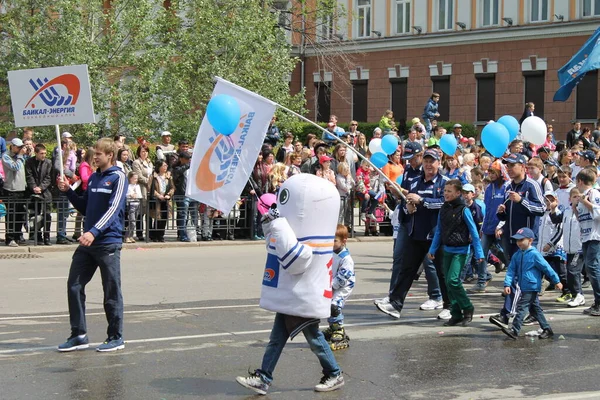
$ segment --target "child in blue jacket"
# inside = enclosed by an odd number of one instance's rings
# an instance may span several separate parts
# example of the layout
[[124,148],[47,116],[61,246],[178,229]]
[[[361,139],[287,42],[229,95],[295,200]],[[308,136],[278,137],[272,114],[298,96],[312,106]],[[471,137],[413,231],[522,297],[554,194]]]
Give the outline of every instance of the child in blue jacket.
[[539,339],[553,338],[553,332],[543,313],[542,309],[539,303],[538,294],[541,290],[541,282],[543,274],[550,279],[557,289],[562,290],[562,285],[556,273],[536,248],[531,246],[535,236],[532,230],[528,228],[521,228],[511,237],[517,241],[518,250],[511,259],[504,282],[504,293],[507,295],[511,294],[511,288],[515,283],[515,296],[512,313],[516,314],[511,328],[502,327],[502,331],[512,339],[517,340],[522,323],[527,311],[537,320],[542,330]]

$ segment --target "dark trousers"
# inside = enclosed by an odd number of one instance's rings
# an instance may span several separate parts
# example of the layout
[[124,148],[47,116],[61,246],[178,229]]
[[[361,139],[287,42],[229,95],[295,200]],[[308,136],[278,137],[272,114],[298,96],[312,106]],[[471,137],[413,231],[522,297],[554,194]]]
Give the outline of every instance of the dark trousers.
[[20,191],[14,192],[6,191],[8,199],[6,206],[7,211],[6,220],[6,231],[5,240],[6,244],[13,240],[18,241],[22,234],[22,229],[26,218],[26,214],[25,191]]
[[107,334],[109,339],[121,338],[123,331],[123,300],[121,290],[120,255],[122,244],[109,244],[107,245],[97,245],[89,247],[79,246],[73,256],[68,279],[68,303],[72,336],[86,334],[87,330],[85,314],[85,302],[86,298],[85,287],[92,277],[99,266],[101,275],[104,294],[104,308],[108,324]]
[[155,239],[160,240],[164,239],[166,226],[168,217],[168,204],[166,201],[157,202],[157,207],[160,207],[160,214],[158,219],[152,219],[152,228],[149,235],[151,239]]
[[[402,251],[405,255],[398,270],[397,283],[393,290],[390,293],[390,303],[396,310],[401,311],[403,307],[405,299],[411,287],[419,268],[428,252],[432,242],[425,240],[416,240],[408,236],[404,243]],[[434,262],[445,309],[449,309],[450,303],[446,288],[442,264],[442,252],[438,250]]]
[[516,315],[513,321],[512,327],[516,333],[519,333],[524,319],[528,310],[530,315],[536,319],[542,329],[550,329],[550,326],[545,318],[543,311],[539,303],[538,294],[537,292],[522,292],[518,293],[514,300],[517,302],[516,309]]
[[34,233],[38,233],[36,234],[38,243],[42,237],[42,227],[43,229],[43,239],[50,239],[51,225],[51,215],[48,211],[50,204],[40,200],[34,200],[33,205],[33,210],[35,218],[33,224],[30,228],[30,239],[34,238],[33,237]]
[[574,298],[579,294],[583,294],[581,286],[581,275],[583,268],[583,254],[575,253],[577,254],[567,254],[567,286],[569,291]]
[[544,258],[550,265],[559,277],[560,281],[563,285],[563,291],[562,289],[563,294],[569,293],[567,285],[567,272],[566,265],[565,261],[561,260],[560,257],[550,256],[545,256]]
[[[505,296],[504,305],[500,313],[503,316],[508,318],[511,313],[513,307],[513,303],[515,296],[516,281],[511,288],[511,294]],[[512,240],[506,237],[507,233],[503,237],[503,245],[505,252],[506,257],[509,264],[513,256],[519,249],[515,242],[513,244]]]

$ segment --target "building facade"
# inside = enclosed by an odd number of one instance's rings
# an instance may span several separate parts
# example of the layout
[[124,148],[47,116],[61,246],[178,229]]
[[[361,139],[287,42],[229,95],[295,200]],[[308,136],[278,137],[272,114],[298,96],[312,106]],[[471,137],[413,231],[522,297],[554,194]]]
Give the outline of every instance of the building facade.
[[559,87],[557,70],[571,58],[600,24],[600,0],[338,0],[338,10],[344,10],[345,17],[334,15],[329,19],[322,17],[315,22],[310,43],[302,36],[307,32],[295,29],[290,37],[301,61],[291,77],[290,87],[293,93],[306,87],[307,107],[313,120],[326,121],[331,113],[337,115],[340,121],[378,121],[387,108],[394,111],[396,121],[401,122],[420,116],[432,91],[440,93],[440,120],[468,122],[480,126],[505,114],[520,118],[526,102],[535,102],[537,115],[554,125],[558,137],[563,137],[575,119],[591,125],[598,120],[598,73],[588,73],[566,102],[553,102],[553,95]]

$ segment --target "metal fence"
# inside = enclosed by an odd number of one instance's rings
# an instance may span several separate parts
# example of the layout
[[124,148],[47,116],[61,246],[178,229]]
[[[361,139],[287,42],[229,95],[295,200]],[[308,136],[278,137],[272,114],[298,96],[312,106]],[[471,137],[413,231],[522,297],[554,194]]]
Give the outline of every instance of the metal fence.
[[[241,197],[232,211],[226,214],[219,213],[183,196],[176,196],[167,202],[152,200],[144,201],[140,203],[136,220],[132,222],[126,210],[124,221],[124,239],[131,234],[136,241],[173,241],[186,236],[191,240],[227,240],[244,239],[255,240],[261,238],[262,230],[254,196]],[[83,230],[85,219],[79,214],[62,194],[54,197],[51,201],[46,201],[36,196],[27,197],[4,192],[0,199],[6,210],[6,215],[0,215],[0,238],[5,238],[6,245],[12,240],[23,245],[43,245],[46,240],[55,245],[58,239],[63,242],[75,242]],[[341,200],[343,217],[340,221],[348,226],[351,238],[359,233],[355,229],[368,228],[359,216],[359,203],[354,194]],[[386,217],[376,225],[382,235],[391,235],[392,230],[387,211],[381,211]],[[128,233],[130,224],[132,233]]]

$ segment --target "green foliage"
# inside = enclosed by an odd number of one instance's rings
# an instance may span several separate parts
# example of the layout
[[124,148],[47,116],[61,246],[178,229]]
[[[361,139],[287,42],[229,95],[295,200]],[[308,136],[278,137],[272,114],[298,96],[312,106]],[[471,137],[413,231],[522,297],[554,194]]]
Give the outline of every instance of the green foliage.
[[[293,58],[283,30],[277,27],[277,16],[269,12],[271,1],[259,2],[252,0],[221,1],[211,0],[171,0],[169,9],[165,9],[163,0],[112,0],[110,9],[103,9],[104,0],[0,0],[0,4],[7,12],[0,15],[0,133],[14,130],[10,98],[6,77],[9,70],[80,64],[88,64],[97,124],[60,127],[71,132],[79,143],[92,143],[99,137],[121,133],[130,138],[145,137],[151,142],[157,142],[161,130],[171,130],[174,141],[184,138],[192,141],[195,136],[214,85],[213,76],[219,76],[258,93],[298,112],[304,112],[304,94],[290,96],[287,78],[298,60]],[[36,127],[36,134],[44,140],[53,140],[54,127]],[[298,124],[294,119],[281,115],[282,121],[293,127]]]

